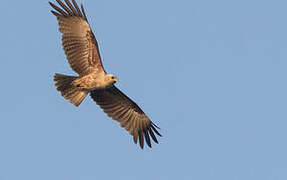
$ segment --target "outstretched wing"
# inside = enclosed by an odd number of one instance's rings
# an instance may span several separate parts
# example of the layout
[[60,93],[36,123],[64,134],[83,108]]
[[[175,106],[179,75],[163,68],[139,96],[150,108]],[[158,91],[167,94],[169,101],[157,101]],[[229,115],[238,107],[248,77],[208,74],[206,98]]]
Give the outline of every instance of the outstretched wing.
[[72,0],[72,5],[69,0],[65,0],[66,4],[65,4],[60,0],[56,0],[62,9],[49,1],[50,5],[57,11],[51,11],[57,18],[59,26],[59,29],[62,34],[62,44],[66,55],[72,69],[80,75],[84,75],[88,74],[93,71],[104,71],[102,64],[97,41],[88,23],[86,15],[83,7],[81,4],[81,11],[80,9],[75,1],[76,0]]
[[136,144],[139,137],[139,142],[142,149],[144,146],[144,139],[149,147],[151,147],[150,136],[154,142],[158,143],[157,139],[155,135],[156,134],[160,136],[162,135],[155,129],[158,128],[145,114],[136,103],[135,103],[117,88],[115,86],[111,86],[113,87],[101,90],[95,90],[91,92],[91,96],[94,101],[103,109],[106,114],[115,120],[121,123],[119,124],[123,127],[132,135]]

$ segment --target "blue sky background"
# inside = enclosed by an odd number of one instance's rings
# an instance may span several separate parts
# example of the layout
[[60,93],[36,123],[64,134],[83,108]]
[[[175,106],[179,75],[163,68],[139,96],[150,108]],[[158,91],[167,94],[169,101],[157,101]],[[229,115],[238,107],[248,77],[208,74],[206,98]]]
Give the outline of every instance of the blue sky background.
[[1,91],[0,100],[0,180],[56,180],[133,179],[142,180],[146,179],[245,180],[287,180],[287,174],[287,121],[287,82],[287,44],[286,1],[246,0],[237,1],[217,0],[190,1],[150,0],[141,1],[123,0],[94,1],[77,0],[84,5],[91,25],[98,39],[105,69],[119,77],[118,87],[139,104],[155,123],[160,126],[163,137],[159,139],[160,144],[141,150],[138,145],[134,145],[131,136],[114,121],[107,117],[102,111],[88,96],[78,109],[63,99],[55,89],[53,81],[53,73],[74,74],[67,63],[61,45],[56,19],[50,12],[51,8],[46,0],[30,1],[2,1],[0,8],[1,21],[0,62]]

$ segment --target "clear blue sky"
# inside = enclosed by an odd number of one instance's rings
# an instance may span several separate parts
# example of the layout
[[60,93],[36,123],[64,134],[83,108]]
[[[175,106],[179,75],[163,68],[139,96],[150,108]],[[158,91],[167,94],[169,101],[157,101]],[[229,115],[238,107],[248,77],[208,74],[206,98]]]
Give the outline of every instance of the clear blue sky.
[[92,0],[77,0],[84,5],[91,25],[98,39],[105,69],[119,77],[118,87],[138,103],[156,124],[161,127],[163,137],[159,139],[160,144],[141,150],[138,145],[134,145],[131,136],[114,121],[107,117],[102,111],[89,97],[77,108],[63,99],[55,89],[53,81],[53,73],[74,74],[67,63],[61,45],[56,19],[51,13],[47,0],[29,1],[2,1],[0,8],[1,21],[0,62],[1,91],[0,100],[0,180],[56,180],[135,179],[139,180],[152,179],[172,180],[176,179],[189,180],[287,180],[287,174],[287,110],[287,62],[287,22],[287,1],[245,0],[238,1],[216,0],[193,1],[185,0],[164,0],[154,1],[112,0],[108,1]]

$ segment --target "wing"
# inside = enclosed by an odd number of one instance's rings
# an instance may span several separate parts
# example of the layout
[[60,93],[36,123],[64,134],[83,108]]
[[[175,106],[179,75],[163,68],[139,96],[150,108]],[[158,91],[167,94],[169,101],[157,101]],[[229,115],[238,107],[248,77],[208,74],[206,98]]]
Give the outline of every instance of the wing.
[[121,123],[119,124],[123,127],[132,135],[135,143],[136,144],[139,137],[139,142],[142,149],[144,146],[144,139],[149,147],[151,147],[150,136],[154,142],[158,143],[157,139],[155,135],[156,134],[160,136],[162,135],[155,129],[158,128],[145,114],[136,103],[135,103],[123,93],[118,89],[114,85],[113,87],[101,90],[95,90],[91,92],[91,96],[94,101],[103,109],[106,114],[115,120]]
[[60,0],[56,0],[62,9],[49,1],[50,5],[57,11],[51,11],[57,18],[59,26],[59,29],[62,34],[62,44],[66,55],[70,65],[72,69],[80,75],[84,75],[88,74],[93,71],[104,71],[102,64],[97,41],[88,23],[86,15],[83,7],[81,4],[81,11],[80,9],[75,1],[76,0],[72,0],[73,6],[69,0],[65,0],[66,5]]

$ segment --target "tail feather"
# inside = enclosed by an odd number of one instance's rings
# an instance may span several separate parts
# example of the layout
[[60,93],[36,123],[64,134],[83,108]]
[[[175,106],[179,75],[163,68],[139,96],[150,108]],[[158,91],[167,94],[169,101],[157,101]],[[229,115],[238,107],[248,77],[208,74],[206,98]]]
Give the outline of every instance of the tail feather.
[[76,106],[79,106],[86,96],[87,96],[88,92],[86,91],[81,90],[73,85],[72,82],[78,77],[73,76],[69,76],[61,74],[55,74],[54,78],[56,89],[61,92],[61,95],[66,99]]

